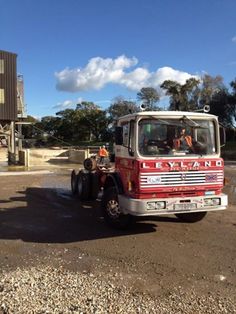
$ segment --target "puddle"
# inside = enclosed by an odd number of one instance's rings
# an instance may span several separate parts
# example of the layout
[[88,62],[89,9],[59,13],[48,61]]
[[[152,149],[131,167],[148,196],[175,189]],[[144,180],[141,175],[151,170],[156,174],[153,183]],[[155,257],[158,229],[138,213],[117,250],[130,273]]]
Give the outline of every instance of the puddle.
[[21,230],[25,230],[33,232],[44,232],[48,230],[49,229],[45,226],[33,224],[27,223],[7,222],[3,222],[2,225],[8,228],[12,229]]
[[56,191],[57,195],[65,199],[70,200],[71,200],[72,196],[71,192],[69,191],[71,190],[61,188],[57,188]]
[[64,170],[70,173],[73,169],[75,169],[79,171],[82,167],[82,165],[77,163],[76,164],[74,163],[67,162],[54,164],[46,163],[42,165],[32,165],[28,167],[27,167],[20,165],[8,165],[8,164],[7,160],[1,160],[1,157],[0,159],[0,172],[12,172],[23,171],[21,172],[36,171],[49,170],[55,172],[59,172]]
[[59,215],[59,217],[65,219],[63,218],[68,219],[74,218],[73,215],[67,214],[63,214]]

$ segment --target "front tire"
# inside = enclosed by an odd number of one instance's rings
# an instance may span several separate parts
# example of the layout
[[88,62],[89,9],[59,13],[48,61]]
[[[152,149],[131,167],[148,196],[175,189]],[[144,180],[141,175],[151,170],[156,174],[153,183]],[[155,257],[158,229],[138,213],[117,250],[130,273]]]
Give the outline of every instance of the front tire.
[[200,221],[206,216],[207,212],[195,212],[193,213],[189,213],[175,214],[181,221],[190,223],[194,223]]
[[118,195],[117,191],[115,187],[108,187],[104,192],[103,198],[102,201],[102,209],[105,221],[110,225],[115,228],[120,229],[125,229],[130,225],[132,218],[131,216],[127,214],[123,214],[120,208],[118,199]]

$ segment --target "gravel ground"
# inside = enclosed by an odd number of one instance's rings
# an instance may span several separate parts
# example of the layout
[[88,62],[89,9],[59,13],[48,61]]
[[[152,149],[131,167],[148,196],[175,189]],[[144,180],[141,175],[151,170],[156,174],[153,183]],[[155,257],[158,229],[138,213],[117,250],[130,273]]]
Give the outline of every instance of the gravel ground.
[[63,170],[57,173],[31,176],[9,176],[2,178],[3,182],[0,193],[0,314],[55,313],[109,313],[113,314],[120,313],[174,313],[199,314],[236,313],[236,231],[236,211],[235,186],[236,168],[228,167],[226,174],[230,176],[230,184],[225,189],[229,195],[230,205],[226,211],[211,213],[201,222],[194,224],[181,223],[174,217],[162,217],[149,221],[138,221],[128,232],[118,232],[107,227],[100,215],[99,202],[80,204],[72,197],[69,190],[70,180],[69,172]]
[[209,294],[204,296],[199,296],[193,291],[182,291],[181,287],[176,288],[173,292],[169,294],[164,298],[158,299],[145,294],[133,291],[132,287],[122,283],[122,276],[118,274],[103,275],[99,274],[71,272],[60,267],[54,268],[47,266],[41,267],[34,267],[27,269],[17,269],[13,271],[4,271],[1,276],[0,285],[0,313],[82,313],[171,313],[236,313],[236,307],[230,298],[223,298]]

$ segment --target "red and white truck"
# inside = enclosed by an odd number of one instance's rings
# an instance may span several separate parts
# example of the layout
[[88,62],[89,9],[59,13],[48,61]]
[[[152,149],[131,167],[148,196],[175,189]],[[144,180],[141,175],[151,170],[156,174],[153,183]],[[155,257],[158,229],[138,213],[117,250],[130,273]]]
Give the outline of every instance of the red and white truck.
[[145,111],[127,115],[118,119],[115,134],[115,167],[109,167],[97,164],[94,158],[84,160],[84,168],[78,173],[73,169],[71,176],[72,193],[77,195],[79,199],[84,200],[96,199],[99,192],[103,191],[101,203],[103,214],[107,222],[116,227],[123,228],[128,226],[133,216],[154,216],[172,214],[187,222],[196,222],[202,219],[208,211],[226,210],[228,201],[227,196],[222,191],[224,184],[224,162],[220,155],[221,144],[224,140],[224,133],[220,129],[217,117],[208,113],[171,111]]

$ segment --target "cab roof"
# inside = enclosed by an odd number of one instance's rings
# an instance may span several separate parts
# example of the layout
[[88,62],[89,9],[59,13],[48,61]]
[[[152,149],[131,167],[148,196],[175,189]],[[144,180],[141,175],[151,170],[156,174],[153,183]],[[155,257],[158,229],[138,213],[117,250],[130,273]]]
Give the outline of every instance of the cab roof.
[[176,117],[176,118],[185,116],[195,118],[206,118],[217,119],[218,117],[214,115],[206,113],[198,112],[177,111],[140,111],[142,112],[138,112],[126,115],[119,118],[118,117],[118,121],[123,120],[129,120],[133,119],[137,117],[148,117],[152,116],[159,117],[157,116],[168,118],[172,118]]

